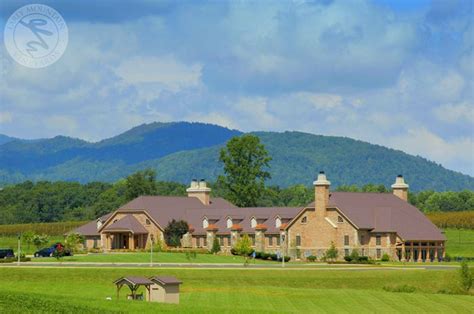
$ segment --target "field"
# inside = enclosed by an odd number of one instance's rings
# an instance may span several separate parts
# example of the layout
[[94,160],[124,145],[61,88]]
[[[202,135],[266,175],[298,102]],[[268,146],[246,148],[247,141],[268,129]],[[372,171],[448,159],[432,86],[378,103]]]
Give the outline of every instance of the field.
[[[244,263],[244,258],[240,256],[232,256],[205,254],[196,254],[196,258],[189,260],[184,253],[153,252],[153,263],[187,263],[191,262],[196,263],[236,263],[240,264]],[[80,255],[69,257],[65,257],[60,260],[60,262],[96,262],[103,263],[101,262],[116,263],[150,263],[150,253],[109,253],[107,254],[96,254]],[[57,260],[53,258],[36,258],[32,261],[39,262],[54,262]],[[276,262],[257,260],[250,262],[253,263],[276,263]]]
[[474,257],[474,229],[445,229],[445,234],[448,238],[447,249],[447,253],[452,256]]
[[[233,270],[149,269],[67,268],[12,268],[0,268],[2,283],[0,287],[0,312],[36,312],[39,306],[44,312],[146,312],[171,311],[193,313],[216,312],[367,312],[446,312],[471,313],[474,306],[474,296],[436,294],[440,289],[454,289],[456,282],[455,271],[398,270],[360,271],[262,270],[249,269]],[[183,281],[180,305],[167,305],[125,300],[126,286],[121,293],[121,299],[117,301],[115,288],[112,282],[119,277],[126,275],[150,276],[159,274],[174,275]],[[396,287],[401,285],[408,285],[416,288],[415,293],[398,293],[385,291],[383,286]],[[107,301],[105,297],[112,297],[112,301]]]

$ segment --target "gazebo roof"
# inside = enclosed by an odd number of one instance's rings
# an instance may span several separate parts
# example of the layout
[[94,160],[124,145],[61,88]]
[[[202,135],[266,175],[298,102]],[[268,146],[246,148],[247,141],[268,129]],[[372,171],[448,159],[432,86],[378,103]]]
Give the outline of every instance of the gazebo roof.
[[135,276],[129,276],[125,277],[122,277],[113,282],[117,285],[122,285],[124,284],[136,286],[141,285],[152,285],[154,282],[149,279],[145,277]]

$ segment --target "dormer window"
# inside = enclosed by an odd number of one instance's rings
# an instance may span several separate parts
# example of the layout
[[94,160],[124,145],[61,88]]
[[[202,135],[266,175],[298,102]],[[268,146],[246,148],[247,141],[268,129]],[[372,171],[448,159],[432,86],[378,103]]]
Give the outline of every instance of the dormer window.
[[257,221],[253,216],[251,219],[251,228],[255,228],[257,225]]
[[340,216],[338,216],[337,221],[339,223],[343,223],[343,218]]
[[100,229],[102,225],[102,222],[99,218],[97,221],[97,230],[99,230]]
[[280,217],[277,217],[275,220],[275,225],[277,228],[281,227],[282,222]]
[[306,216],[301,219],[301,223],[304,223],[302,224],[307,223],[307,221],[307,219],[308,221],[307,216]]
[[204,229],[208,227],[209,226],[208,219],[206,218],[204,218],[202,224],[202,225]]
[[228,218],[226,224],[227,224],[227,228],[231,228],[233,224],[232,219],[230,218]]

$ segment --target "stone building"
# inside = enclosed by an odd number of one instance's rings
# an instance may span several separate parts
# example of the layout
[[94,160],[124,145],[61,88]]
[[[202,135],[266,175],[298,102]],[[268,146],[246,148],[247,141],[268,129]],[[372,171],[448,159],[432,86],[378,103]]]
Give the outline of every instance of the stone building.
[[86,237],[85,246],[89,249],[94,248],[106,251],[121,249],[134,250],[148,248],[152,242],[163,239],[163,230],[172,219],[187,221],[190,230],[182,239],[182,247],[210,249],[216,236],[223,252],[229,252],[243,234],[248,234],[256,251],[279,253],[295,258],[304,259],[311,255],[321,257],[332,244],[338,249],[340,258],[356,250],[361,254],[378,260],[385,254],[396,260],[425,261],[441,260],[444,256],[446,239],[439,229],[430,222],[421,211],[407,202],[408,186],[400,174],[392,186],[393,193],[370,193],[330,192],[330,183],[322,171],[314,183],[315,201],[303,208],[297,207],[263,207],[239,208],[223,199],[210,197],[211,190],[204,181],[193,180],[187,191],[188,197],[142,196],[137,198],[110,213],[74,230]]

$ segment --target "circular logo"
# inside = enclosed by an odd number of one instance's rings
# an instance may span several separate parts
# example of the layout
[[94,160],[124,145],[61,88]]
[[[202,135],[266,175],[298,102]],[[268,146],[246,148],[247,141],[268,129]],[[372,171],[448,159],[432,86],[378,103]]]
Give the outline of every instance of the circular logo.
[[5,26],[4,35],[4,41],[8,52],[15,61],[24,66],[31,68],[42,68],[54,63],[62,56],[66,49],[68,42],[68,28],[62,16],[54,9],[48,6],[41,4],[31,4],[22,7],[15,11],[9,18]]

